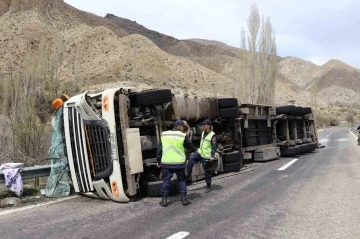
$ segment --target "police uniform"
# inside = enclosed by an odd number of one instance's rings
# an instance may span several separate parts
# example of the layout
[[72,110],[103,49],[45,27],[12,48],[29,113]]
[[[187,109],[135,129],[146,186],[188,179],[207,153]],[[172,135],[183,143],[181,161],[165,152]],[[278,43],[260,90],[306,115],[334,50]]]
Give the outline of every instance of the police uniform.
[[[183,205],[187,205],[191,203],[187,198],[186,178],[185,171],[186,157],[185,152],[185,148],[193,151],[193,145],[189,137],[178,129],[174,128],[173,130],[166,131],[162,133],[161,138],[157,151],[157,162],[160,163],[161,161],[162,173],[162,200],[159,204],[163,206],[167,206],[167,197],[169,193],[169,188],[172,175],[176,173],[180,192]],[[184,121],[179,120],[175,122],[175,128],[179,125],[184,125]]]
[[[206,188],[206,192],[209,192],[211,187],[212,169],[211,165],[215,162],[210,162],[209,158],[215,158],[215,154],[217,149],[217,138],[214,132],[213,131],[205,132],[203,130],[201,137],[200,147],[197,152],[196,152],[192,155],[190,157],[187,167],[187,179],[189,180],[191,176],[193,166],[200,161],[202,165],[205,172],[205,181],[207,186]],[[212,124],[210,120],[206,120],[202,123],[211,125]]]

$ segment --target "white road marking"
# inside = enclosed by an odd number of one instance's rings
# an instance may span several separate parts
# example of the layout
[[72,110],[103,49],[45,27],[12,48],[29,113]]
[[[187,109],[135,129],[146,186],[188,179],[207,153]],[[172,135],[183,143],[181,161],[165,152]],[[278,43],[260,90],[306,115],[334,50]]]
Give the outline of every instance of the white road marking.
[[180,239],[184,238],[190,234],[189,232],[182,231],[177,233],[176,233],[165,239]]
[[350,140],[346,138],[343,138],[335,140],[336,141],[346,141]]
[[7,215],[5,214],[10,214],[16,212],[21,211],[38,207],[49,205],[64,201],[80,197],[79,195],[73,195],[75,196],[70,196],[65,198],[57,199],[57,200],[44,203],[32,205],[27,206],[13,209],[3,211],[1,212],[0,210],[0,216]]
[[284,170],[290,166],[298,160],[299,159],[293,159],[293,160],[289,162],[277,170],[281,170],[280,171]]
[[328,137],[329,137],[329,135],[325,136]]
[[325,138],[323,138],[319,141],[322,142],[328,142],[329,140]]
[[358,138],[350,129],[349,131],[357,140]]

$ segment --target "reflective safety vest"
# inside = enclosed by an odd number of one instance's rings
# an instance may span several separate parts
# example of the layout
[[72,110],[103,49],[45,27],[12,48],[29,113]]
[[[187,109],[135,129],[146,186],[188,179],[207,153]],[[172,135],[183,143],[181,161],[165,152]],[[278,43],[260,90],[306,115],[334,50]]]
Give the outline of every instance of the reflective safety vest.
[[211,153],[212,147],[211,142],[212,138],[215,134],[212,130],[205,138],[204,136],[204,132],[202,132],[200,146],[199,152],[201,156],[202,157],[207,159],[211,157]]
[[161,163],[164,164],[184,164],[186,161],[185,151],[184,144],[186,134],[179,131],[166,131],[164,132],[163,132],[161,137],[162,147],[163,153],[162,151],[162,156]]

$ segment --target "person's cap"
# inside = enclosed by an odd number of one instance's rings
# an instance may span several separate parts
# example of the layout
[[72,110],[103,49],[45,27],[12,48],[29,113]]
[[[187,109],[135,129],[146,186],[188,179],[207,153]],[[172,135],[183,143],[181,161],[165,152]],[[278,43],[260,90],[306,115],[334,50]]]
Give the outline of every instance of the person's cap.
[[181,120],[177,120],[174,124],[174,126],[184,126],[184,122]]
[[185,127],[189,127],[188,123],[184,120],[182,120],[184,124]]
[[211,120],[207,119],[203,121],[202,124],[208,125],[212,125],[212,124]]

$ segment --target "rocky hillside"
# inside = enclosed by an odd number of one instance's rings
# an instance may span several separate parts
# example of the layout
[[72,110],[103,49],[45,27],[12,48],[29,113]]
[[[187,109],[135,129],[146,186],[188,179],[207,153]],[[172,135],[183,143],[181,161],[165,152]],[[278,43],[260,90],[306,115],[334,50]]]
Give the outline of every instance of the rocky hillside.
[[107,14],[105,18],[111,21],[130,34],[140,34],[146,37],[164,51],[170,54],[192,60],[204,66],[217,73],[221,73],[222,69],[221,64],[229,61],[238,55],[238,51],[234,48],[228,47],[224,44],[219,43],[207,44],[197,40],[180,40],[170,36],[148,29],[134,21],[116,16],[112,14]]
[[147,87],[169,87],[179,92],[188,91],[186,92],[202,95],[218,93],[227,93],[223,90],[228,85],[229,79],[187,59],[169,54],[163,51],[147,38],[137,34],[130,35],[124,30],[109,20],[78,10],[59,0],[10,0],[1,2],[0,29],[0,75],[4,75],[30,68],[29,65],[36,64],[31,58],[34,54],[47,59],[47,64],[51,65],[49,74],[55,74],[57,79],[63,82],[75,80],[79,86],[85,89],[98,87],[103,88],[105,84],[114,83],[119,85],[125,83],[133,85]]
[[195,38],[191,39],[188,40],[199,43],[206,46],[209,45],[215,46],[221,48],[226,51],[230,51],[237,55],[240,53],[238,52],[242,50],[238,48],[230,46],[222,42],[213,40],[210,40]]
[[322,66],[318,66],[314,64],[295,57],[285,57],[279,64],[279,78],[292,83],[292,90],[304,98],[311,98],[315,93],[318,97],[318,101],[319,105],[336,104],[352,105],[354,103],[359,102],[360,96],[360,70],[350,66],[338,60],[331,60]]

